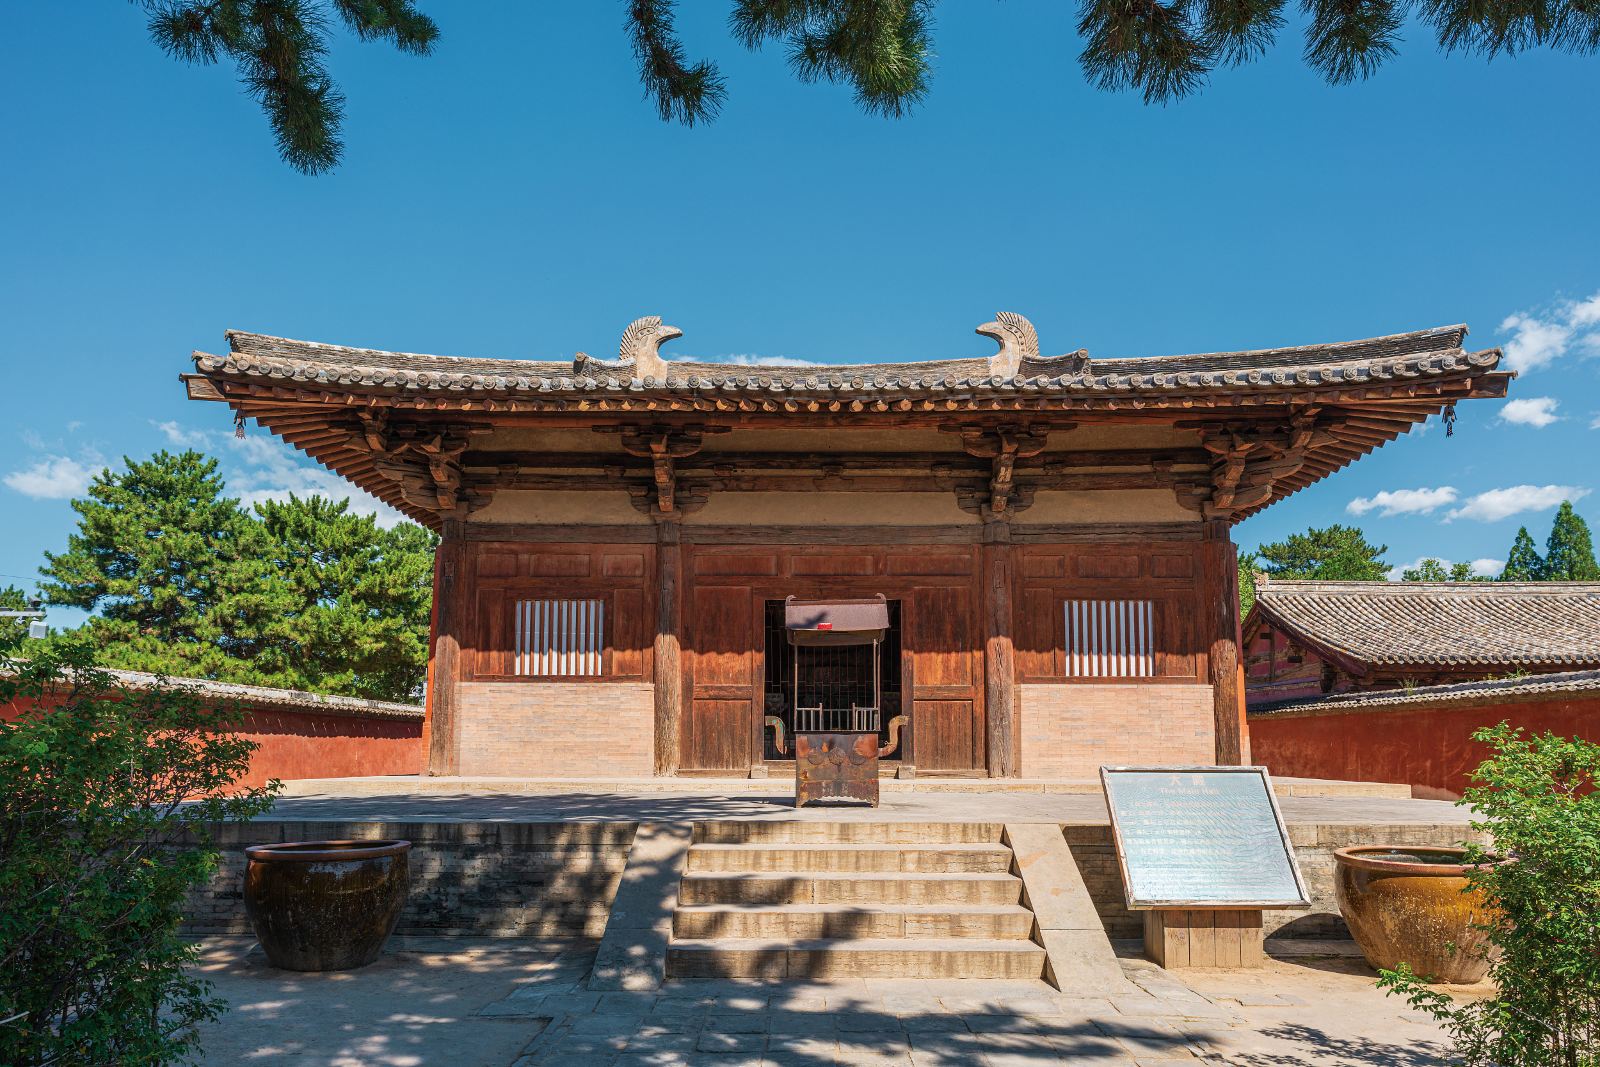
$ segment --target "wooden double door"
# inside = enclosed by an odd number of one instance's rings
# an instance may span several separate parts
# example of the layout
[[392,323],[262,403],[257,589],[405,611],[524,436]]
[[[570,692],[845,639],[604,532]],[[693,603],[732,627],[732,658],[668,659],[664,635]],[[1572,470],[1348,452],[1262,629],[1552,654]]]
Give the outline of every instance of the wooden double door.
[[762,726],[765,701],[765,604],[792,595],[803,598],[868,597],[880,594],[899,602],[902,645],[901,691],[911,727],[901,755],[921,772],[980,775],[985,767],[983,640],[976,546],[951,546],[936,553],[904,553],[872,548],[820,550],[804,549],[698,548],[685,558],[683,613],[684,680],[680,764],[684,772],[744,774],[763,759]]

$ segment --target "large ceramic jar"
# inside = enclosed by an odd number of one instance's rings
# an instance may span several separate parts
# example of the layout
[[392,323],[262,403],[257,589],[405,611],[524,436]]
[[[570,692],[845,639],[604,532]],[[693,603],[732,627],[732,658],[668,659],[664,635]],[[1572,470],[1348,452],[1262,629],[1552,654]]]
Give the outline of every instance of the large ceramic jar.
[[1336,892],[1341,914],[1368,962],[1375,968],[1392,968],[1404,961],[1417,974],[1439,982],[1463,984],[1481,980],[1488,971],[1488,937],[1474,926],[1489,918],[1479,892],[1469,889],[1468,872],[1463,849],[1427,846],[1355,846],[1336,850]]
[[248,847],[244,897],[246,909],[267,958],[276,967],[302,971],[328,971],[362,967],[375,960],[395,926],[407,895],[409,842],[401,840],[370,841],[306,841]]

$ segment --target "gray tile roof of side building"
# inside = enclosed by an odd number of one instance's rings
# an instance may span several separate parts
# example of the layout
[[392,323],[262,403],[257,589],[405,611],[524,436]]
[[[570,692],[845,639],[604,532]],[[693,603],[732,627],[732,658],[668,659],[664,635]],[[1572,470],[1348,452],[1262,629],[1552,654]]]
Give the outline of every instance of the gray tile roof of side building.
[[666,363],[667,382],[636,378],[629,366],[587,358],[559,361],[438,356],[322,344],[228,330],[228,354],[195,353],[197,371],[330,385],[429,391],[577,393],[712,389],[746,392],[901,392],[961,390],[1012,392],[1162,393],[1196,389],[1257,391],[1333,384],[1412,380],[1494,368],[1501,357],[1498,350],[1469,353],[1462,349],[1467,327],[1457,325],[1341,343],[1190,355],[1085,360],[1080,354],[1022,358],[1015,376],[992,375],[989,358],[847,365],[769,366],[676,361]]
[[1288,717],[1304,715],[1490,705],[1573,698],[1600,700],[1600,670],[1519,676],[1398,689],[1372,690],[1282,700],[1250,708],[1249,717]]
[[1404,669],[1565,670],[1600,668],[1600,583],[1532,582],[1353,582],[1261,579],[1251,616],[1270,623],[1313,651],[1360,669],[1390,673]]
[[150,690],[162,685],[187,691],[195,696],[234,703],[245,708],[270,708],[287,711],[317,712],[348,716],[420,721],[425,715],[424,706],[362,698],[176,676],[164,676],[148,672],[106,668],[105,673],[117,687],[135,691]]

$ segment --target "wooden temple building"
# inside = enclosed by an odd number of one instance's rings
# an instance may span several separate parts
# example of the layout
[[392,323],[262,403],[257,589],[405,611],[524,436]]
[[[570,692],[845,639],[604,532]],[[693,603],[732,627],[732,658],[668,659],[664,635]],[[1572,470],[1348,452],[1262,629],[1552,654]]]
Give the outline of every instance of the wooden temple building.
[[[195,354],[188,395],[230,407],[440,535],[426,732],[431,774],[485,776],[761,775],[783,765],[766,720],[792,725],[795,705],[853,706],[873,692],[884,724],[902,716],[908,725],[889,761],[907,774],[1091,779],[1101,764],[1240,763],[1249,757],[1231,524],[1326,476],[1462,399],[1505,395],[1499,351],[1466,352],[1461,326],[1334,344],[1189,356],[1091,359],[1083,351],[1044,357],[1027,320],[1004,313],[977,329],[999,345],[990,357],[873,365],[741,366],[664,360],[658,347],[681,332],[650,317],[628,326],[617,360],[540,361],[446,357],[357,349],[230,331],[224,355]],[[846,646],[797,668],[783,628],[787,599],[887,600],[888,629],[871,657]]]

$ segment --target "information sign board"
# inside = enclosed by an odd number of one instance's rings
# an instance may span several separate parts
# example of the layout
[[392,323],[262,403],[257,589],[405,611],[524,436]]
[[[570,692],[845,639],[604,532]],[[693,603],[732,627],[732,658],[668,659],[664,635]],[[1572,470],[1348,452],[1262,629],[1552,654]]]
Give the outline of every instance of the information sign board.
[[1211,767],[1101,767],[1101,775],[1129,909],[1305,907],[1310,903],[1265,767]]

